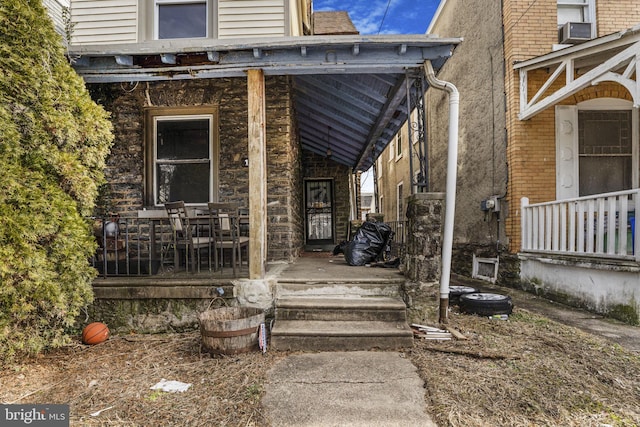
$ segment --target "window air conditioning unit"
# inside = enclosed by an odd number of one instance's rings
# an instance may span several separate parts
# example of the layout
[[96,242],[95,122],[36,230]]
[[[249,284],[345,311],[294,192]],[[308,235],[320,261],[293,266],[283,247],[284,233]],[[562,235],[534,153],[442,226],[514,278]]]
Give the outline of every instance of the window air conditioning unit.
[[591,23],[587,22],[567,22],[558,29],[558,39],[560,44],[576,44],[591,40]]

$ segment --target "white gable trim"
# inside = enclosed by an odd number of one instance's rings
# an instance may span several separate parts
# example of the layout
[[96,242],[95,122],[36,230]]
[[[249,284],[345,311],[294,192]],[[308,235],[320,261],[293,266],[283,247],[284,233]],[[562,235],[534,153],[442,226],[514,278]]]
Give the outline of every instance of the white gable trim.
[[[527,89],[528,72],[542,68],[541,66],[529,67],[520,69],[520,120],[528,120],[540,112],[591,85],[595,85],[605,81],[611,81],[619,83],[629,91],[633,100],[633,107],[640,108],[640,80],[638,76],[640,72],[640,40],[630,45],[574,80],[574,71],[576,67],[576,62],[585,58],[576,54],[571,54],[561,60],[556,69],[533,97],[529,101]],[[551,85],[564,73],[566,81],[564,86],[543,98],[543,96]],[[606,55],[606,50],[600,53]]]

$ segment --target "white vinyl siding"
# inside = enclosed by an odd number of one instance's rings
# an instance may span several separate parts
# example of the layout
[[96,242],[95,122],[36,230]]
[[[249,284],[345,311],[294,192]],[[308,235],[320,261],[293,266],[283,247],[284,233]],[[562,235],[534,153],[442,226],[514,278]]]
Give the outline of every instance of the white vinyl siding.
[[123,43],[136,43],[138,31],[137,24],[138,0],[73,0],[71,8],[72,21],[74,25],[72,40],[72,44],[100,44]]
[[284,0],[220,0],[218,3],[218,38],[268,37],[271,36],[285,36],[285,9]]
[[63,8],[69,6],[68,0],[43,0],[42,3],[47,10],[54,24],[56,31],[60,34],[64,36],[64,31]]

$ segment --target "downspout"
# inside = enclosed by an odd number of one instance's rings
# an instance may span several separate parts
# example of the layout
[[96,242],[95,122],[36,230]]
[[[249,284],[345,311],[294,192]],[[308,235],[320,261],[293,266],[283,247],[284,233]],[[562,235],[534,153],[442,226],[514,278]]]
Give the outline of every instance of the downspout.
[[427,81],[434,88],[448,92],[449,96],[449,130],[447,164],[445,211],[445,217],[442,250],[442,262],[441,271],[439,323],[448,323],[449,291],[454,223],[456,190],[458,145],[459,101],[459,93],[457,89],[452,83],[440,80],[436,78],[431,62],[428,60],[423,63]]

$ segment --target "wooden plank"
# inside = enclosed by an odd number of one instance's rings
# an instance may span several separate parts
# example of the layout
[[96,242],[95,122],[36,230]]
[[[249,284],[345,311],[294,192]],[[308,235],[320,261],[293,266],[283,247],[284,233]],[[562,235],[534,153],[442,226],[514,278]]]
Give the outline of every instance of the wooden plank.
[[250,237],[249,250],[249,280],[264,279],[266,271],[265,266],[267,250],[266,246],[267,236],[266,184],[267,180],[266,161],[266,109],[264,72],[260,69],[251,69],[247,71],[248,101],[248,146],[249,168],[249,233]]
[[447,330],[457,339],[460,340],[468,340],[468,337],[467,337],[459,331],[451,326],[446,326]]

